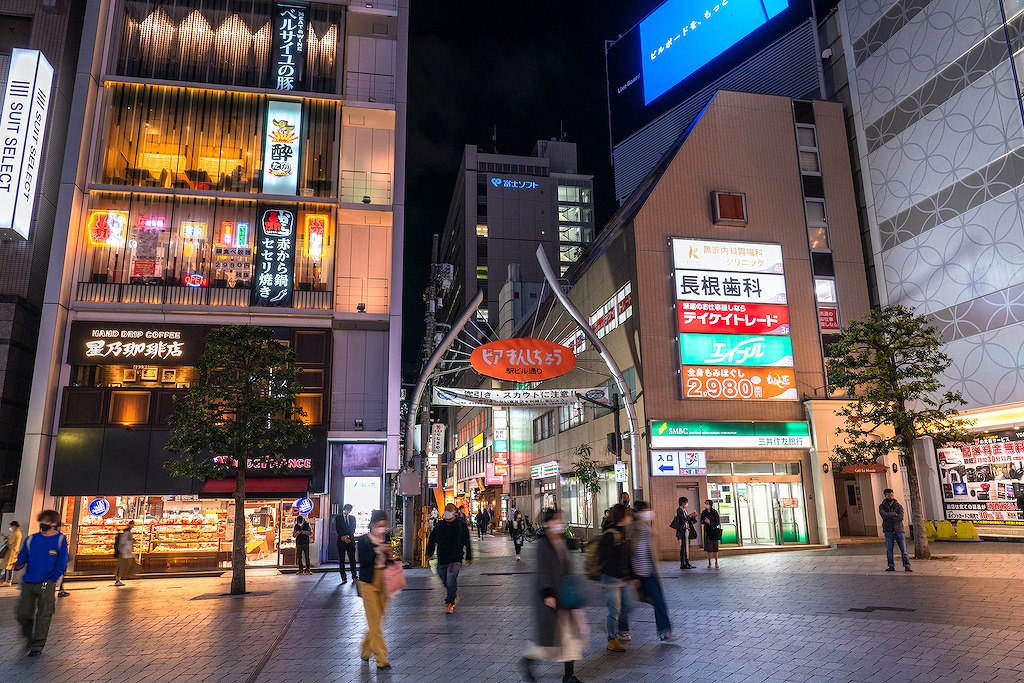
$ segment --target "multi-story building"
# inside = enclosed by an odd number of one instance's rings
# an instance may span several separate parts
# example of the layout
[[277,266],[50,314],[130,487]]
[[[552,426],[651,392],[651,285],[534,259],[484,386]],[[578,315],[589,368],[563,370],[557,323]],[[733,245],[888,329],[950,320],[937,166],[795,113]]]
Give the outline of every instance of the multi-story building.
[[[452,318],[467,305],[479,288],[485,292],[484,302],[477,315],[477,321],[497,329],[500,325],[501,291],[508,277],[510,264],[519,264],[518,278],[527,294],[536,293],[530,284],[539,285],[543,279],[533,254],[540,243],[563,273],[580,258],[594,237],[593,194],[592,176],[579,174],[575,143],[551,140],[537,142],[530,156],[485,153],[472,146],[466,146],[456,182],[441,246],[440,261],[455,265],[453,290],[446,300],[442,318]],[[511,314],[520,309],[505,305],[505,310]]]
[[[331,522],[343,500],[354,504],[361,520],[384,501],[385,473],[398,470],[401,297],[408,8],[404,0],[294,2],[163,0],[88,0],[83,23],[84,45],[78,67],[40,336],[17,508],[23,519],[43,505],[58,507],[66,521],[77,571],[104,570],[114,528],[132,518],[142,527],[143,566],[152,571],[220,566],[233,534],[246,533],[251,563],[289,563],[295,552],[282,529],[298,509],[314,519],[319,558],[334,554]],[[234,482],[173,479],[162,465],[176,456],[165,449],[172,400],[197,380],[195,365],[208,331],[227,324],[265,325],[294,350],[303,370],[301,403],[314,434],[313,445],[287,454],[291,473],[250,478],[246,530],[232,529],[227,492]]]
[[846,105],[873,299],[881,304],[902,303],[930,317],[942,332],[944,350],[954,362],[941,379],[945,389],[961,392],[981,437],[1005,444],[981,444],[979,452],[939,452],[941,467],[924,490],[929,516],[994,523],[1000,534],[1019,528],[1024,514],[1005,502],[1022,483],[1017,461],[1024,450],[1024,358],[1024,208],[1024,110],[1021,106],[1020,53],[1024,11],[1020,3],[951,1],[904,4],[842,1],[821,25],[828,93]]
[[[84,4],[48,2],[41,0],[11,0],[0,6],[0,128],[4,142],[0,157],[0,508],[11,513],[19,474],[31,389],[32,375],[56,209],[80,37],[78,29],[84,14]],[[39,118],[31,114],[34,102]]]

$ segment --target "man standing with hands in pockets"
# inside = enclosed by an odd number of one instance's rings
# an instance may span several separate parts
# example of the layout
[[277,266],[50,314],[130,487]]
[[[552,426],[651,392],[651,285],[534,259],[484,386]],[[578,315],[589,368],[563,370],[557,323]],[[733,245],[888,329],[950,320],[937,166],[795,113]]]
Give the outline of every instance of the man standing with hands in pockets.
[[21,592],[16,608],[16,615],[28,644],[28,656],[37,656],[41,654],[46,642],[52,616],[55,609],[55,593],[57,585],[61,583],[69,558],[69,549],[67,537],[56,529],[60,517],[55,510],[44,510],[36,517],[41,531],[31,535],[23,543],[14,569],[27,568],[21,580]]
[[467,566],[473,562],[468,525],[456,516],[455,504],[448,503],[442,518],[430,533],[426,551],[428,559],[433,555],[436,547],[438,559],[437,571],[440,579],[446,588],[445,611],[449,614],[453,614],[455,605],[459,600],[457,592],[457,583],[464,556]]
[[338,515],[335,522],[338,539],[339,565],[343,584],[348,582],[346,571],[346,556],[349,560],[353,581],[357,580],[356,567],[356,544],[355,539],[356,519],[351,513],[353,508],[351,504],[345,504],[342,510],[342,514]]

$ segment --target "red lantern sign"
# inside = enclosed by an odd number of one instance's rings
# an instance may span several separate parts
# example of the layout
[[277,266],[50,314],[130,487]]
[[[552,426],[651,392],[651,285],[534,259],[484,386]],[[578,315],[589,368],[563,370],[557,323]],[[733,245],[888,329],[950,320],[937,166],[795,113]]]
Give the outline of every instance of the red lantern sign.
[[528,338],[517,338],[497,341],[477,347],[471,355],[471,366],[481,375],[503,380],[532,382],[555,378],[569,372],[575,367],[576,357],[572,350],[559,344],[545,340]]

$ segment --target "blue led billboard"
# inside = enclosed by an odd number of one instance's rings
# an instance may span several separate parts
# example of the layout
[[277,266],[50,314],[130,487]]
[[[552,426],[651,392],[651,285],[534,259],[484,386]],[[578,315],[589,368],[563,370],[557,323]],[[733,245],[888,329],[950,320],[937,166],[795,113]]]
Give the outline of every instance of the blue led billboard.
[[648,104],[748,35],[778,15],[788,7],[788,0],[668,0],[639,24],[641,42],[645,104]]
[[[651,12],[635,26],[608,46],[606,54],[612,141],[616,144],[787,33],[811,19],[810,0],[667,0],[653,7]],[[769,92],[773,89],[767,83],[764,91]]]

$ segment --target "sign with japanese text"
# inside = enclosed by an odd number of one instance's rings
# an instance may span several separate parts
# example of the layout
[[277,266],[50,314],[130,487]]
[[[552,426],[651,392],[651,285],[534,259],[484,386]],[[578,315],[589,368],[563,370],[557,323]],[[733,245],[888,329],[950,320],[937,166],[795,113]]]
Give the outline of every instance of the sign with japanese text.
[[297,189],[300,152],[302,107],[300,102],[269,100],[267,109],[264,144],[262,182],[262,193],[296,196]]
[[295,241],[296,213],[293,207],[272,207],[261,205],[259,212],[260,219],[257,226],[255,270],[250,302],[252,306],[291,307],[295,251]]
[[499,177],[495,176],[490,178],[490,182],[495,188],[520,189],[532,190],[541,187],[538,182],[530,180],[522,180]]
[[790,338],[783,336],[754,336],[732,335],[690,334],[680,334],[680,352],[683,365],[757,366],[766,367],[793,367],[793,352]]
[[684,393],[684,398],[793,400],[798,398],[794,371],[787,368],[732,367],[710,367],[684,365],[682,369]]
[[433,424],[431,427],[431,434],[430,443],[431,449],[434,454],[440,454],[445,452],[445,438],[446,428],[445,424],[439,422]]
[[680,301],[677,306],[677,310],[679,326],[678,331],[682,333],[736,333],[788,335],[790,331],[788,307],[783,305],[701,302]]
[[197,362],[202,350],[202,341],[207,328],[201,326],[105,322],[87,322],[77,321],[72,323],[68,348],[67,363],[74,366],[95,365],[133,365],[137,364],[179,366],[192,365]]
[[652,463],[651,472],[653,476],[707,476],[706,451],[651,451],[651,458]]
[[706,270],[715,270],[733,272],[754,273],[783,274],[784,269],[781,245],[775,244],[730,242],[687,239],[672,239],[673,261],[675,269]]
[[1024,441],[1001,439],[996,441],[982,441],[972,444],[947,444],[937,450],[939,468],[946,518],[950,520],[964,520],[987,525],[1024,526],[1024,512],[1017,508],[1016,497],[1024,492]]
[[462,446],[455,450],[455,461],[458,461],[466,457],[467,457],[469,444],[463,444]]
[[91,210],[88,216],[86,225],[88,241],[94,246],[123,247],[126,242],[128,218],[128,212],[112,210]]
[[783,275],[734,273],[725,271],[704,271],[679,269],[675,271],[676,297],[678,301],[700,301],[775,304],[787,304],[785,279]]
[[271,58],[271,88],[277,90],[291,90],[302,89],[304,78],[304,70],[306,58],[306,51],[308,3],[299,2],[275,3],[273,14],[273,34]]
[[53,68],[39,51],[14,48],[11,53],[10,64],[0,117],[0,207],[0,237],[27,240],[36,197],[36,190],[41,167],[53,79]]
[[720,448],[810,448],[812,444],[808,422],[651,422],[650,448],[657,449]]
[[576,355],[568,348],[556,343],[540,339],[524,338],[515,338],[492,342],[476,347],[471,354],[471,366],[481,375],[498,379],[540,381],[560,376],[570,372],[576,365]]
[[614,465],[614,471],[615,479],[616,483],[623,483],[627,482],[627,475],[626,464],[622,462],[615,462]]
[[591,400],[608,403],[608,387],[577,389],[528,390],[510,390],[470,389],[434,387],[432,405],[467,406],[506,406],[529,407],[564,406],[576,403],[580,400],[576,394],[580,394]]
[[820,306],[818,309],[819,327],[822,333],[836,333],[841,331],[838,312],[838,308],[832,307]]
[[[631,289],[631,282],[627,282],[614,296],[610,298],[596,311],[589,318],[590,327],[600,339],[623,323],[632,316],[633,311]],[[585,348],[585,336],[584,338],[583,348]],[[565,345],[575,349],[573,345]]]
[[497,467],[496,463],[485,463],[485,473],[484,482],[485,486],[500,486],[504,484],[504,475],[497,474]]

